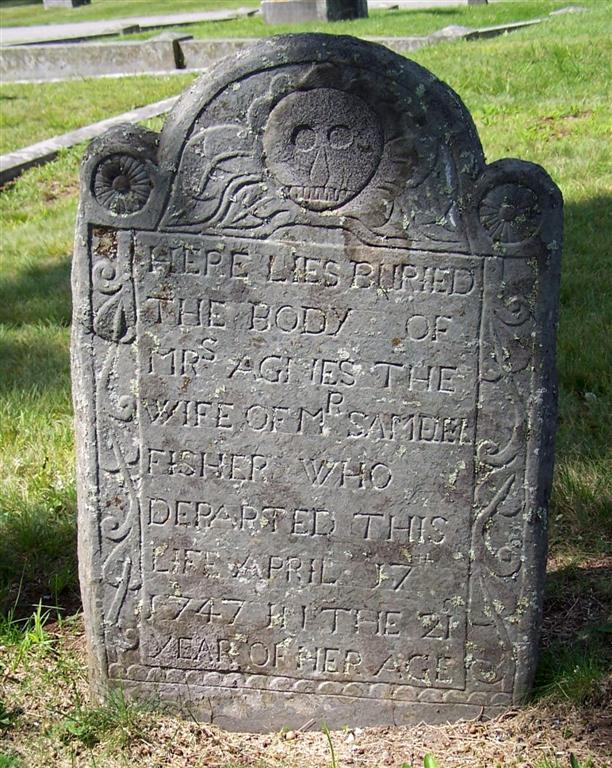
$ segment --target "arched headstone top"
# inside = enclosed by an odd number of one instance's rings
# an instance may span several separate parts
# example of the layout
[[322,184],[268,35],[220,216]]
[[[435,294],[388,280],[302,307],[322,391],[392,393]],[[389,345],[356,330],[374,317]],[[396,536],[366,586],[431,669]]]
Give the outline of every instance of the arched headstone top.
[[[353,38],[315,34],[286,36],[266,40],[224,62],[197,80],[172,109],[159,139],[140,129],[116,129],[96,144],[85,167],[94,206],[101,217],[163,231],[179,231],[300,240],[312,228],[324,230],[329,238],[348,236],[357,243],[464,252],[513,252],[546,235],[541,225],[561,203],[555,186],[540,169],[519,161],[503,161],[488,168],[472,118],[456,93],[421,66],[378,45]],[[123,146],[128,158],[120,162]]]
[[175,105],[160,134],[124,124],[92,143],[84,157],[74,265],[73,372],[77,435],[81,580],[93,679],[101,691],[118,684],[130,695],[177,705],[198,718],[241,730],[298,728],[311,718],[334,727],[447,720],[497,714],[527,694],[535,667],[545,559],[546,512],[552,476],[555,393],[554,346],[562,237],[560,192],[542,168],[516,159],[487,164],[469,112],[451,89],[418,65],[370,42],[320,35],[298,35],[264,41],[204,74]]

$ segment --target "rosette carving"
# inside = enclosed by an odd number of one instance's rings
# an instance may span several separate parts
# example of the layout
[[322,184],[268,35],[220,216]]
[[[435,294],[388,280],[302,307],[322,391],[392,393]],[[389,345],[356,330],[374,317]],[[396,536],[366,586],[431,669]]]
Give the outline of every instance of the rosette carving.
[[511,183],[503,183],[489,190],[482,198],[479,208],[479,216],[482,225],[493,241],[505,244],[516,244],[528,240],[536,234],[539,229],[542,219],[542,210],[537,193],[523,184]]
[[146,205],[152,190],[152,180],[146,164],[142,159],[126,154],[114,154],[100,161],[95,171],[93,181],[93,192],[98,203],[116,215],[128,215],[138,212]]

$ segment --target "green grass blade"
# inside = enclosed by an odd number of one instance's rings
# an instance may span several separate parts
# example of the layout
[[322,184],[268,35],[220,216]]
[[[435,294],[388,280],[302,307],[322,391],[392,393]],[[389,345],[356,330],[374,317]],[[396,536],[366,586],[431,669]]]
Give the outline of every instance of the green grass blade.
[[330,752],[331,762],[331,768],[338,768],[335,753],[334,747],[329,728],[326,724],[322,724],[321,728],[328,742]]

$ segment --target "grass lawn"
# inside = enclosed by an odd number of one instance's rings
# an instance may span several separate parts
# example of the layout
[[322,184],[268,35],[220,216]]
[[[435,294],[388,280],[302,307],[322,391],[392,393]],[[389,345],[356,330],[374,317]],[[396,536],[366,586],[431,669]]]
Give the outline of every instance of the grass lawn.
[[[611,394],[609,233],[611,230],[609,44],[611,23],[608,3],[583,0],[593,9],[588,13],[553,18],[547,25],[488,41],[453,43],[420,50],[413,57],[455,88],[474,115],[489,162],[512,155],[542,164],[559,184],[566,200],[566,239],[564,253],[558,363],[561,401],[552,510],[550,559],[542,651],[533,703],[521,712],[492,723],[471,723],[446,728],[369,729],[350,740],[345,732],[333,734],[339,766],[398,767],[405,761],[420,767],[427,750],[438,755],[440,768],[569,768],[569,751],[574,751],[582,768],[603,768],[609,759],[609,714],[605,714],[611,661],[604,628],[612,599],[610,436]],[[282,736],[229,735],[211,727],[144,713],[117,699],[102,709],[91,708],[87,696],[80,619],[58,618],[53,607],[44,625],[37,603],[59,607],[64,618],[79,608],[76,584],[74,458],[68,357],[70,319],[69,271],[77,198],[77,170],[82,148],[69,150],[54,163],[30,171],[0,193],[0,768],[194,766],[197,768],[326,768],[332,764],[324,735],[302,734],[290,741]],[[33,136],[38,112],[23,112],[23,135]],[[82,100],[94,99],[100,83],[78,83]],[[552,4],[534,0],[528,4],[536,15]]]
[[[536,18],[547,15],[551,11],[568,4],[562,0],[503,0],[486,5],[443,8],[428,10],[371,10],[368,18],[330,23],[316,22],[292,26],[266,25],[261,16],[232,20],[225,22],[211,22],[189,25],[189,33],[197,37],[255,37],[289,33],[298,31],[311,32],[324,32],[362,36],[414,36],[425,35],[451,25],[461,25],[475,28]],[[159,33],[151,31],[134,35],[129,38],[147,38]],[[590,0],[591,4],[603,4],[605,0]]]
[[[196,37],[257,37],[301,31],[314,31],[363,36],[376,36],[380,35],[401,36],[425,35],[450,25],[481,27],[541,17],[568,4],[565,0],[494,0],[487,5],[443,8],[428,10],[371,10],[368,18],[330,24],[316,22],[294,26],[266,25],[262,16],[219,22],[207,22],[188,26],[188,32]],[[5,26],[41,24],[116,18],[134,15],[151,15],[181,12],[215,10],[237,7],[258,6],[258,0],[174,0],[170,3],[165,0],[92,0],[92,4],[71,10],[53,9],[45,11],[41,3],[34,3],[28,0],[0,0],[0,25]],[[159,34],[159,29],[131,35],[128,39],[146,39]],[[604,6],[608,0],[588,0],[582,5]],[[186,32],[186,27],[176,27],[177,31]]]
[[[44,84],[4,84],[0,86],[0,155],[33,143],[181,93],[195,76],[186,74],[167,76],[136,76],[119,79],[107,78],[100,80],[81,80]],[[33,120],[32,115],[35,110],[37,119]]]
[[0,0],[0,26],[22,26],[55,23],[69,23],[83,21],[103,20],[133,16],[164,15],[172,13],[214,11],[218,10],[259,5],[259,0],[93,0],[90,4],[71,9],[54,8],[45,10],[42,0]]

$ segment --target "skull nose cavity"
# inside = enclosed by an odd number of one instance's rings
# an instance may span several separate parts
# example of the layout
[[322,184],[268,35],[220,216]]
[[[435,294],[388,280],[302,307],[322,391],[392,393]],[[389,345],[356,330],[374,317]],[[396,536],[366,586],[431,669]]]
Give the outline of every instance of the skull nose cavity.
[[330,176],[326,150],[322,147],[317,152],[317,153],[310,172],[310,179],[313,185],[316,186],[324,187],[328,184]]

